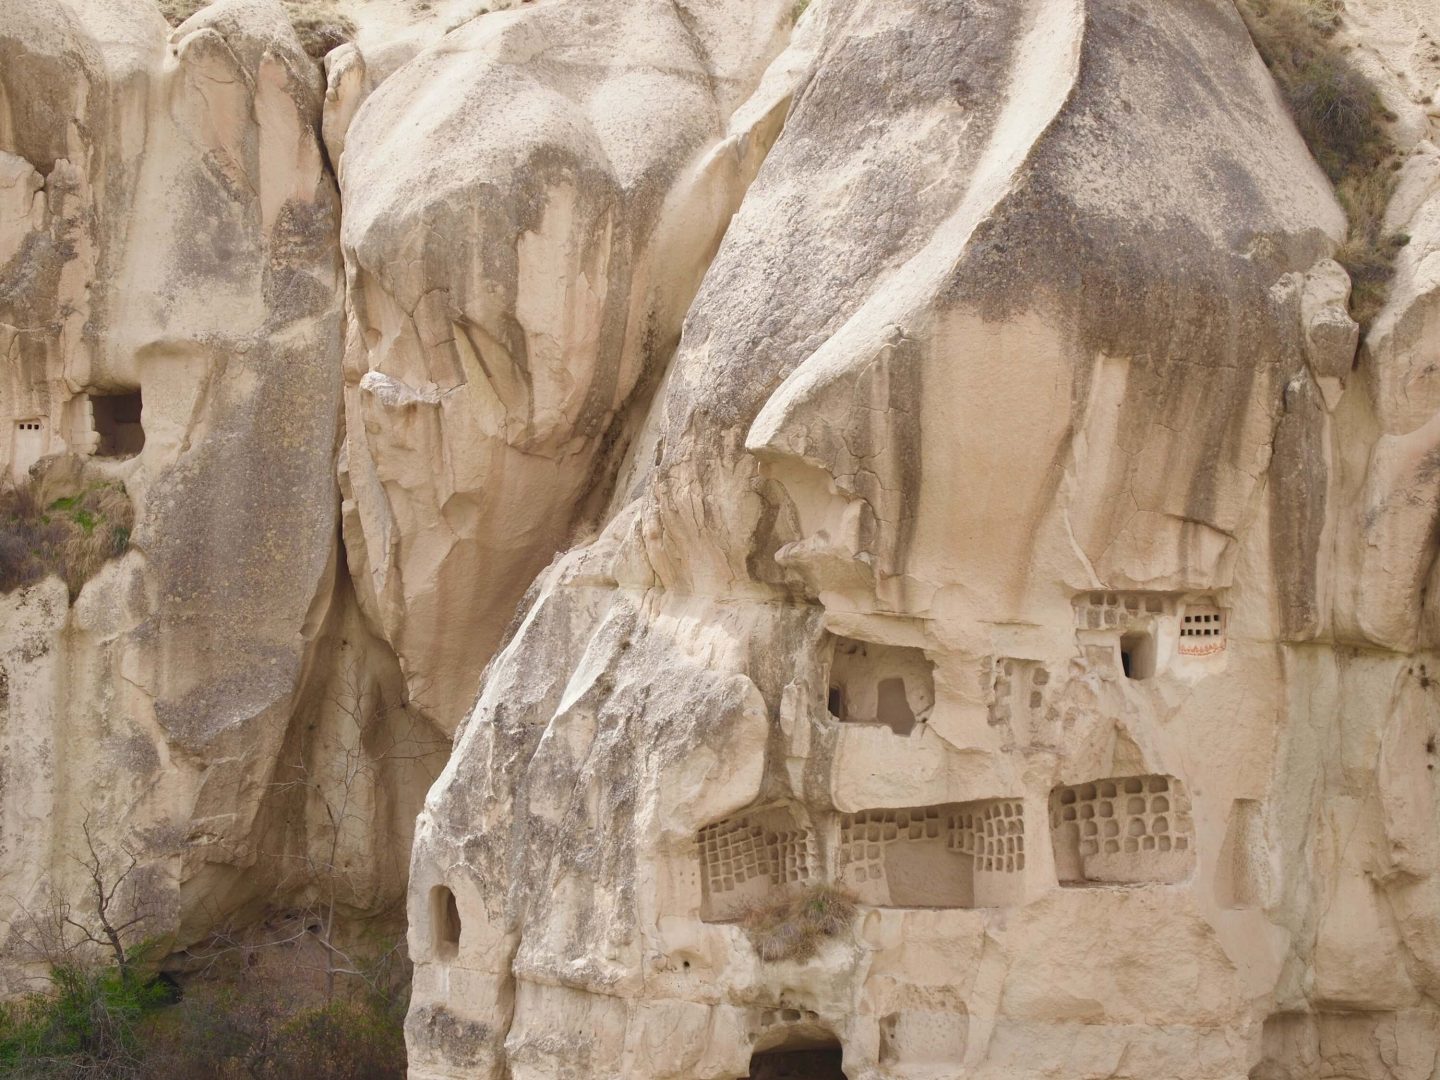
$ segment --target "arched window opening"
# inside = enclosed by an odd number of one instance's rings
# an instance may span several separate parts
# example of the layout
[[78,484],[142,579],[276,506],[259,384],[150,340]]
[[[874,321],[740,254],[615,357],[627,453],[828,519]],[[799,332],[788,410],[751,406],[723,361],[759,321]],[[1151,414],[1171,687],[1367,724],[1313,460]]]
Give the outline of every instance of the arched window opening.
[[1127,634],[1122,637],[1120,645],[1122,670],[1127,679],[1144,680],[1154,676],[1156,669],[1156,650],[1153,633],[1140,631]]
[[438,958],[445,960],[453,959],[458,953],[462,929],[461,919],[454,893],[445,885],[436,885],[431,892],[431,911],[435,952]]
[[834,638],[826,703],[828,713],[839,722],[885,726],[896,734],[908,736],[930,716],[935,700],[933,665],[921,649],[904,646],[891,646],[845,638]]

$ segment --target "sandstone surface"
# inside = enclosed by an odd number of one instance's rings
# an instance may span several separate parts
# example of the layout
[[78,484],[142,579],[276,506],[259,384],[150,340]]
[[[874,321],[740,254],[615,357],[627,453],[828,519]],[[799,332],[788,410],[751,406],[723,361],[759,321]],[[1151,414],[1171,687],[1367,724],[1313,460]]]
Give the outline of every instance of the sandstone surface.
[[[148,1],[20,0],[0,8],[0,167],[5,179],[0,306],[6,424],[0,467],[19,480],[39,458],[77,456],[126,489],[138,512],[129,550],[88,583],[73,604],[51,581],[5,598],[4,790],[0,917],[15,935],[83,882],[83,832],[88,820],[100,848],[122,864],[127,849],[144,859],[133,902],[150,913],[150,930],[192,940],[287,887],[290,860],[308,844],[305,820],[323,811],[283,795],[281,762],[303,762],[306,774],[321,774],[338,696],[372,696],[399,678],[392,657],[360,624],[337,547],[344,279],[338,244],[339,202],[318,135],[324,82],[276,2],[222,0],[172,31]],[[355,907],[393,902],[403,879],[410,814],[430,777],[402,767],[355,837]]]
[[[814,54],[779,137],[711,263],[599,537],[561,557],[540,578],[423,813],[411,872],[412,1072],[421,1076],[744,1077],[831,1045],[849,1077],[1291,1076],[1393,1038],[1404,1061],[1435,1061],[1434,1015],[1424,1003],[1433,830],[1425,673],[1416,664],[1432,500],[1400,494],[1371,514],[1377,476],[1418,470],[1424,448],[1377,445],[1374,394],[1350,392],[1357,339],[1335,250],[1345,222],[1229,5],[827,3],[802,18],[794,45]],[[805,962],[765,962],[734,919],[748,905],[822,880],[848,886],[861,900],[857,922]],[[840,1075],[817,1057],[804,1075]]]
[[661,374],[705,265],[777,128],[783,93],[741,112],[782,39],[784,3],[674,5],[658,0],[624,7],[579,2],[499,13],[466,23],[382,82],[345,128],[339,162],[350,317],[346,366],[346,545],[363,602],[442,723],[452,729],[474,700],[480,670],[532,578],[577,528],[596,518],[638,422],[636,412]]
[[0,0],[0,474],[121,484],[135,511],[129,547],[78,590],[51,576],[0,597],[0,991],[18,991],[43,958],[24,950],[38,919],[84,886],[87,843],[139,867],[129,897],[184,970],[215,936],[248,936],[325,907],[347,927],[394,924],[404,902],[415,978],[406,1031],[413,1080],[1074,1080],[1432,1080],[1440,1075],[1440,569],[1440,8],[1423,0],[1347,0],[1334,41],[1381,90],[1400,157],[1386,224],[1407,236],[1385,306],[1364,332],[1349,315],[1345,215],[1229,0],[538,0],[336,0],[355,34],[316,63],[275,0],[219,0],[172,29],[149,0]]

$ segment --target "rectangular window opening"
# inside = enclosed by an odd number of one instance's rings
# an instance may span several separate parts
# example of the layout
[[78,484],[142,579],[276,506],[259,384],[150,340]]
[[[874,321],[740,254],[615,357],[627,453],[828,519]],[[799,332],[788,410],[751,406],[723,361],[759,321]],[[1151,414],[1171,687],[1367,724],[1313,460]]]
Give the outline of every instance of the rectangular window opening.
[[1146,631],[1122,635],[1120,646],[1121,665],[1126,678],[1134,680],[1143,680],[1151,678],[1155,674],[1156,656],[1154,636]]
[[90,396],[94,428],[99,437],[95,453],[99,457],[120,458],[131,457],[141,452],[146,441],[142,422],[142,399],[140,389],[125,393]]

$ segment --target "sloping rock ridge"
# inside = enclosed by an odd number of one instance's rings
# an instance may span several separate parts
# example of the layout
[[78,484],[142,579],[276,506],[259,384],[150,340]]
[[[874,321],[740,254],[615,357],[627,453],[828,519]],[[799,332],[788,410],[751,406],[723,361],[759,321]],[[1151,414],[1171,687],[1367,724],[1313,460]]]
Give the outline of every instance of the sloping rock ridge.
[[414,982],[405,1036],[414,1080],[948,1080],[1440,1078],[1440,382],[1440,8],[1408,0],[1349,0],[1334,39],[1380,90],[1399,155],[1387,226],[1406,235],[1385,307],[1363,333],[1347,312],[1346,217],[1229,0],[557,0],[495,5],[339,0],[359,32],[316,64],[276,0],[219,0],[172,29],[149,0],[0,0],[0,472],[44,503],[67,484],[124,492],[135,526],[89,581],[27,580],[0,600],[0,992],[20,991],[38,962],[21,947],[49,905],[87,886],[86,850],[135,860],[130,901],[177,952],[320,906],[356,928],[407,914]]

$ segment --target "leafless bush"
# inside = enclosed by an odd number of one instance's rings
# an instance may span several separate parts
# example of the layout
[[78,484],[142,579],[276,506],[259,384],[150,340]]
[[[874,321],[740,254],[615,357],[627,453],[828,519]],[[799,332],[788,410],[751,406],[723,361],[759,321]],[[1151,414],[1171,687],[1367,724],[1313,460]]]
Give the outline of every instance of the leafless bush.
[[433,728],[413,696],[388,695],[369,680],[359,662],[344,669],[333,691],[307,721],[303,719],[283,752],[264,797],[268,811],[287,823],[282,842],[259,852],[261,863],[276,873],[276,894],[294,898],[260,925],[222,926],[204,941],[186,949],[183,957],[192,970],[217,970],[238,956],[284,953],[297,978],[316,980],[328,1002],[355,988],[386,996],[409,973],[401,937],[384,947],[354,929],[358,919],[384,925],[388,914],[403,923],[403,896],[392,899],[393,909],[376,911],[374,871],[366,855],[375,850],[408,851],[409,835],[388,834],[386,817],[378,807],[397,770],[418,769],[418,784],[427,789],[444,765],[451,742]]
[[87,814],[82,826],[87,853],[78,860],[89,879],[81,898],[74,904],[51,893],[39,906],[23,907],[12,948],[21,955],[47,964],[49,985],[16,1001],[0,1004],[0,1074],[29,1078],[90,1077],[119,1080],[149,1076],[137,1027],[145,1013],[169,1000],[171,987],[147,968],[159,947],[144,937],[150,914],[134,889],[139,857],[128,849],[113,850],[96,839]]

